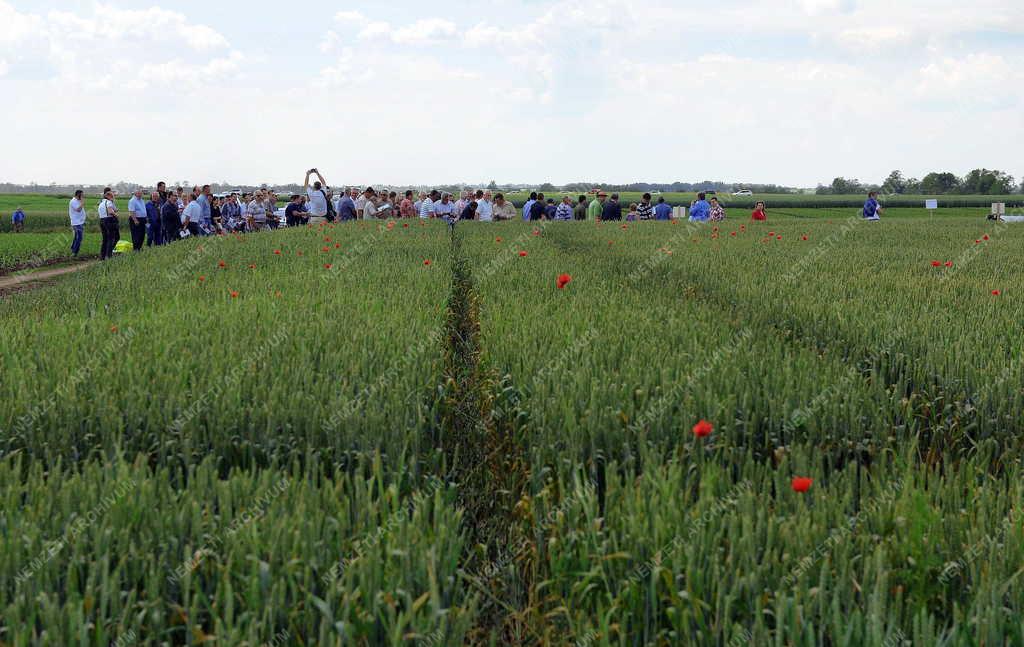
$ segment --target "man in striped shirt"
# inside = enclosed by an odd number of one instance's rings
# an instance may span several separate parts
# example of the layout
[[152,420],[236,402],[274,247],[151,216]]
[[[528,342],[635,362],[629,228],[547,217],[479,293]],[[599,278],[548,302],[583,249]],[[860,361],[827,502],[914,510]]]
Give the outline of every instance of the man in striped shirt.
[[432,190],[429,195],[423,200],[420,208],[419,217],[422,219],[427,219],[435,217],[435,202],[439,197],[439,192],[436,190]]

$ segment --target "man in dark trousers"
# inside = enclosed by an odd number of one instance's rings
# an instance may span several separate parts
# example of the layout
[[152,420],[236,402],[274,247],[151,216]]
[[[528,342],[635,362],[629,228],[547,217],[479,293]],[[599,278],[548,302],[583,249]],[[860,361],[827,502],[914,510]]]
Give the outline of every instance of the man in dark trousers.
[[603,206],[601,220],[604,221],[618,221],[622,219],[622,213],[621,206],[619,202],[619,196],[617,193],[613,193],[608,201]]
[[147,214],[147,236],[147,246],[151,246],[155,245],[159,246],[163,244],[162,227],[160,212],[161,199],[159,192],[153,192],[150,199],[145,206]]
[[177,203],[173,195],[166,200],[161,207],[160,214],[163,229],[162,234],[163,240],[165,244],[177,241],[180,237],[180,218]]

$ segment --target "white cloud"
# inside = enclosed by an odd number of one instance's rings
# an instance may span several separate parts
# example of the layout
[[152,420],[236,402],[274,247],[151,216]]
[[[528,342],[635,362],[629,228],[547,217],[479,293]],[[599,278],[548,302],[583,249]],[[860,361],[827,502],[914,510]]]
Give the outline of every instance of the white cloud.
[[366,20],[364,14],[358,11],[339,11],[334,15],[334,20],[339,23],[360,23]]
[[395,30],[392,35],[393,41],[400,44],[417,45],[430,44],[453,39],[458,31],[455,23],[441,19],[431,18],[418,21],[408,26]]
[[366,24],[360,31],[357,37],[362,40],[370,40],[388,36],[391,32],[391,27],[389,23],[380,21],[375,21]]

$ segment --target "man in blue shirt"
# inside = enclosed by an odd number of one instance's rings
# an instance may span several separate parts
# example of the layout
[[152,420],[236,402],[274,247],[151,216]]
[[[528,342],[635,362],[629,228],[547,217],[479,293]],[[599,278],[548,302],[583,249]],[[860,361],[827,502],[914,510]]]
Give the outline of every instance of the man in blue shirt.
[[877,199],[878,195],[877,192],[870,192],[863,209],[863,218],[868,221],[880,221],[879,213],[884,210],[880,205]]
[[709,220],[711,207],[710,205],[706,200],[706,194],[702,192],[697,194],[697,200],[692,203],[690,211],[689,222],[705,222]]
[[159,246],[163,244],[162,225],[160,215],[160,210],[161,200],[159,192],[152,192],[150,201],[145,204],[148,222],[147,237],[147,248],[155,245]]
[[529,221],[531,218],[531,210],[534,204],[537,200],[538,195],[536,192],[532,192],[528,201],[524,205],[522,212],[524,221]]
[[622,219],[622,213],[621,206],[619,202],[619,194],[613,193],[608,201],[603,206],[601,220],[604,221],[618,221]]
[[141,189],[136,189],[128,204],[129,216],[129,225],[132,242],[133,250],[137,252],[141,250],[144,244],[146,235],[146,227],[148,220],[147,209],[142,198],[143,193]]
[[303,217],[302,212],[302,196],[299,194],[292,194],[290,203],[285,208],[286,225],[289,227],[296,227],[301,225]]
[[655,215],[655,220],[662,221],[667,221],[672,219],[672,207],[666,203],[664,197],[659,197],[658,202],[654,209]]
[[14,234],[22,231],[24,226],[25,214],[22,208],[18,206],[12,215],[12,223]]
[[202,233],[209,231],[212,227],[211,194],[211,189],[209,185],[204,185],[196,197],[196,199],[201,209],[201,222],[203,226]]
[[[355,220],[357,217],[357,211],[355,202],[350,195],[348,191],[342,195],[337,208],[339,221],[346,221]],[[417,210],[417,215],[419,215],[419,210]]]

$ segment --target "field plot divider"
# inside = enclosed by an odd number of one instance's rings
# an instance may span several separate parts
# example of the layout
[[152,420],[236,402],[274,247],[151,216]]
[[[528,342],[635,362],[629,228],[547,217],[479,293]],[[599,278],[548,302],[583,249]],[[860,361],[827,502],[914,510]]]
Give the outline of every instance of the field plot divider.
[[463,252],[461,235],[451,233],[452,283],[442,336],[443,354],[441,382],[436,393],[432,445],[442,451],[444,479],[457,485],[457,503],[462,510],[468,540],[459,575],[484,598],[473,637],[475,641],[486,641],[488,636],[497,637],[500,642],[516,644],[539,640],[526,616],[533,590],[530,580],[534,569],[527,559],[536,554],[534,537],[527,524],[517,519],[522,499],[527,496],[530,473],[525,432],[527,427],[518,392],[494,370],[482,362],[480,299],[474,283],[471,264]]

